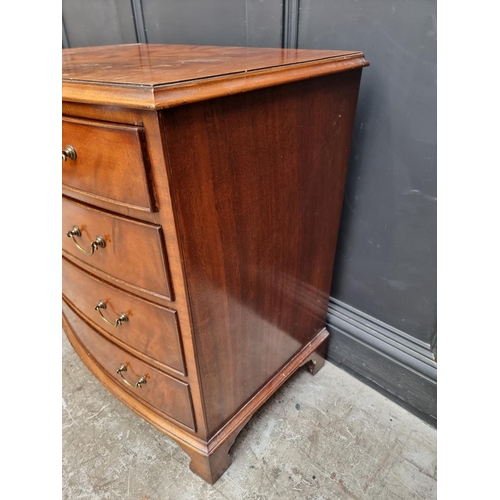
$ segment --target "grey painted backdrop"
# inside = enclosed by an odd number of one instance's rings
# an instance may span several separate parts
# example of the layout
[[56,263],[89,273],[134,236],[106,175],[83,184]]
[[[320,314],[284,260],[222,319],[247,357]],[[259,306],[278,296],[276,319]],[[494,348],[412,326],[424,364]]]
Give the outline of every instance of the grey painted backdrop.
[[63,0],[63,47],[72,47],[126,43],[171,43],[363,50],[371,64],[363,73],[331,297],[328,321],[332,336],[328,357],[347,368],[432,422],[436,419],[436,6],[435,0],[170,0]]

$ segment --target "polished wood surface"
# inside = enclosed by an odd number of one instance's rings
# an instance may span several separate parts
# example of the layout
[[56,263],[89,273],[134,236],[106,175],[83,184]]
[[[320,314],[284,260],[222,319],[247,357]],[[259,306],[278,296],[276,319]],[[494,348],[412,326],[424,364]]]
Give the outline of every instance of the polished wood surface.
[[[70,322],[81,343],[103,370],[135,398],[157,411],[185,426],[193,430],[195,426],[189,389],[189,385],[163,373],[138,359],[129,352],[122,349],[102,336],[72,310],[68,303],[63,301],[63,311]],[[146,383],[139,388],[130,388],[116,371],[122,363],[127,365],[127,372],[122,374],[129,383],[135,384],[141,376],[146,377]]]
[[[68,337],[78,353],[105,386],[121,401],[168,435],[177,437],[182,436],[182,440],[203,448],[207,438],[204,413],[201,397],[201,390],[194,350],[188,304],[184,282],[182,260],[177,241],[177,229],[171,205],[169,181],[167,175],[167,160],[165,152],[165,139],[160,126],[158,114],[155,112],[111,106],[98,106],[79,103],[63,102],[63,113],[68,116],[76,116],[85,119],[142,126],[146,139],[147,155],[150,160],[151,174],[155,191],[159,195],[156,199],[159,212],[137,211],[127,207],[110,203],[100,199],[93,200],[92,207],[97,208],[106,213],[126,216],[127,219],[141,220],[160,227],[165,241],[165,247],[172,286],[175,291],[175,301],[173,302],[164,297],[141,289],[134,285],[116,279],[91,265],[90,258],[85,261],[75,257],[67,252],[63,252],[65,258],[100,279],[147,300],[176,310],[179,324],[187,376],[181,380],[187,380],[189,384],[196,427],[196,431],[178,426],[148,408],[119,386],[91,360],[71,330],[70,321],[64,320],[64,327]],[[73,191],[65,193],[67,199],[79,199],[80,194]]]
[[177,45],[133,44],[129,45],[76,48],[63,50],[63,59],[62,74],[63,80],[73,80],[106,83],[148,85],[166,85],[192,80],[211,78],[238,73],[244,78],[246,73],[274,67],[284,68],[285,66],[323,59],[347,59],[363,55],[358,51],[320,50],[286,50],[275,48],[232,47]]
[[100,199],[142,210],[155,211],[151,195],[150,181],[147,176],[148,160],[145,154],[144,135],[141,127],[134,127],[121,124],[110,124],[105,122],[84,120],[63,116],[62,129],[62,151],[70,144],[77,152],[77,158],[63,163],[62,175],[63,187],[80,192],[88,197]]
[[162,116],[167,139],[175,206],[179,219],[180,241],[185,260],[185,269],[209,432],[212,436],[285,363],[324,327],[326,315],[360,75],[357,70],[349,72],[168,110]]
[[[177,376],[182,376],[186,374],[180,337],[177,312],[142,299],[121,290],[87,273],[63,258],[63,280],[62,284],[65,298],[91,325],[119,345],[128,349],[135,355],[143,360]],[[116,327],[107,324],[101,317],[95,307],[101,299],[107,305],[106,310],[102,312],[105,317],[112,322],[124,312],[129,320]]]
[[[172,295],[169,283],[168,268],[161,227],[122,217],[96,209],[92,207],[63,198],[62,250],[107,274],[108,278],[118,283],[125,282],[130,286],[171,299]],[[106,247],[98,250],[91,256],[83,254],[66,234],[75,225],[80,228],[82,235],[79,243],[84,249],[89,249],[91,243],[97,236],[101,236],[106,242]]]
[[129,45],[67,49],[63,50],[63,100],[99,104],[119,104],[130,107],[160,109],[202,100],[256,89],[369,65],[360,51],[315,50],[239,47],[211,47],[203,46],[136,44]]
[[80,341],[75,330],[75,320],[78,326],[80,319],[63,301],[63,327],[70,342],[79,356],[89,369],[103,385],[118,399],[138,415],[159,430],[176,441],[191,458],[190,469],[210,484],[214,484],[231,462],[228,452],[239,433],[252,416],[288,379],[298,369],[312,360],[324,361],[323,357],[325,342],[328,337],[328,333],[325,328],[270,380],[254,398],[225,425],[223,429],[208,441],[197,437],[182,427],[173,425],[171,421],[163,418],[149,407],[141,404],[138,400],[123,389],[123,384],[117,383],[115,378],[103,369],[89,354]]
[[[306,365],[313,375],[322,367],[328,334],[324,324],[361,68],[367,64],[362,52],[135,45],[64,50],[63,107],[65,126],[73,127],[80,154],[77,159],[88,163],[71,171],[72,181],[63,185],[63,326],[73,347],[101,383],[124,404],[177,442],[191,458],[191,471],[213,484],[230,464],[229,449],[246,422],[299,367]],[[83,232],[76,240],[86,249],[98,234],[107,242],[91,256],[83,255],[65,234],[76,224]],[[131,321],[114,328],[105,323],[94,308],[99,299],[108,304],[103,314],[111,321],[125,311]],[[124,375],[131,383],[147,373],[147,384],[140,389],[128,387],[116,372],[121,362],[131,366]],[[116,145],[121,151],[115,158],[105,134],[117,133]]]

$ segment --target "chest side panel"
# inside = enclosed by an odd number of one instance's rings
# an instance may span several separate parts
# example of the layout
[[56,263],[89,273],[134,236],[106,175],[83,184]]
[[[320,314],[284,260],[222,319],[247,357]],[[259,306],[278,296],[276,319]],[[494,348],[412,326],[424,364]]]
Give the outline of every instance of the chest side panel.
[[324,327],[360,76],[360,69],[338,74],[183,106],[162,112],[162,121],[166,136],[170,172],[198,359],[209,431],[212,435],[294,355]]

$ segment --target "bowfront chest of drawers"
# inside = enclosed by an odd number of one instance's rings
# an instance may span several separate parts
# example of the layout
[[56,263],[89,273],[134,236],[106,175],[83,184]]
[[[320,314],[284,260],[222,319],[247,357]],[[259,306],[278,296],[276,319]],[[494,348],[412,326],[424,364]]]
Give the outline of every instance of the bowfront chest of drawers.
[[63,183],[63,326],[72,345],[94,375],[119,400],[179,444],[191,458],[191,470],[212,484],[230,465],[229,450],[240,430],[262,404],[301,366],[307,365],[313,374],[323,365],[327,336],[325,322],[361,69],[367,63],[361,52],[148,45],[127,45],[64,50],[63,59],[62,179]]

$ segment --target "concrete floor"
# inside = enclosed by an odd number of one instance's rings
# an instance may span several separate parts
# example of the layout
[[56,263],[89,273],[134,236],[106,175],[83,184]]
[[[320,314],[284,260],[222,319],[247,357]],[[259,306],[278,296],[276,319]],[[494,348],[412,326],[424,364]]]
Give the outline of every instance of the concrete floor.
[[115,499],[136,500],[229,499],[300,499],[304,500],[339,499],[436,499],[436,430],[350,375],[329,363],[313,378],[305,369],[295,374],[247,424],[232,448],[233,464],[213,487],[191,473],[188,467],[189,459],[175,443],[138,417],[110,395],[90,374],[63,335],[63,500],[96,500]]

